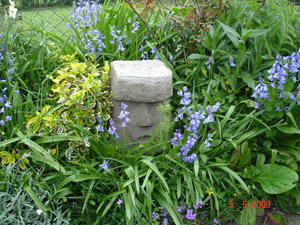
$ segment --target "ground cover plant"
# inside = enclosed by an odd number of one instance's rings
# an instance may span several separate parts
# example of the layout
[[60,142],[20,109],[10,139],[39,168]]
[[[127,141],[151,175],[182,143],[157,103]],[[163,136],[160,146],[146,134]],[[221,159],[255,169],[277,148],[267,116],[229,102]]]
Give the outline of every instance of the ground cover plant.
[[[161,2],[149,1],[134,3],[128,1],[112,3],[108,0],[103,3],[84,1],[74,2],[66,24],[72,33],[67,37],[63,37],[34,24],[24,27],[20,21],[8,16],[1,22],[0,53],[1,82],[0,107],[0,157],[1,161],[0,178],[0,223],[11,224],[70,224],[222,224],[235,222],[239,224],[255,224],[257,209],[243,208],[243,201],[264,201],[287,212],[299,212],[300,207],[299,190],[299,79],[300,58],[299,27],[299,14],[288,1],[265,2],[249,1],[214,1],[200,3],[194,0],[177,2],[166,7]],[[174,94],[169,102],[159,108],[161,121],[148,142],[130,147],[118,138],[114,121],[110,118],[111,108],[109,84],[109,63],[114,60],[142,60],[161,59],[173,72]],[[131,114],[123,103],[119,119],[123,121],[124,131]],[[276,220],[270,214],[268,221]],[[235,207],[229,207],[230,200]]]

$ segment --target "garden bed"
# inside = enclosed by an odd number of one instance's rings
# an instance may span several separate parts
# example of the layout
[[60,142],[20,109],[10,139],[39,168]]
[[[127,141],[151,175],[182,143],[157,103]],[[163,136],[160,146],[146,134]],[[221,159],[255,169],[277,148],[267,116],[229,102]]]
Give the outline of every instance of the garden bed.
[[[270,223],[284,224],[279,217],[270,214],[273,208],[286,213],[300,213],[299,183],[300,93],[300,46],[299,13],[289,1],[267,1],[263,4],[258,1],[213,1],[206,3],[193,0],[163,5],[158,1],[133,2],[123,1],[98,3],[85,1],[74,3],[66,22],[68,38],[49,31],[46,23],[22,21],[9,17],[1,21],[0,52],[0,139],[0,224],[202,224],[257,224],[262,207],[267,213],[263,217]],[[131,60],[138,69],[127,68],[123,75],[117,61],[124,63]],[[127,143],[126,131],[130,134],[144,142],[138,143]],[[163,77],[169,80],[163,84],[170,88],[167,94],[158,86]],[[146,95],[148,86],[163,94]],[[130,131],[132,126],[139,127],[141,135]],[[122,89],[122,82],[132,89],[127,91]],[[149,115],[155,115],[155,123],[147,119]],[[152,76],[156,79],[141,83]],[[135,71],[146,71],[134,76]],[[146,138],[141,134],[151,131]],[[141,65],[157,65],[154,70],[149,66]],[[168,75],[158,75],[162,70]],[[120,86],[115,93],[110,92]],[[113,74],[116,80],[110,81]],[[167,101],[163,101],[164,93]]]

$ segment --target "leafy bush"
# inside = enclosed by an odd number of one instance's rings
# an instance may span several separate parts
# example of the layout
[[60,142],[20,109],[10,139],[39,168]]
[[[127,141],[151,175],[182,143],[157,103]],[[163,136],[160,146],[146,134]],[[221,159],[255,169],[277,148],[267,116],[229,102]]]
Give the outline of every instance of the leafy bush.
[[[87,131],[95,126],[97,116],[101,115],[104,121],[108,120],[110,117],[112,103],[110,98],[109,87],[109,67],[107,66],[99,71],[94,64],[90,63],[91,62],[81,63],[74,59],[75,55],[69,57],[62,56],[61,60],[66,61],[64,67],[57,71],[57,76],[48,76],[49,79],[53,81],[51,100],[52,106],[48,105],[42,108],[41,112],[37,112],[35,116],[27,118],[27,133],[49,135],[76,135],[80,137],[82,133],[78,133],[72,129],[70,129],[70,125],[82,125]],[[73,151],[78,152],[79,148],[82,153],[87,151],[89,146],[88,137],[82,137],[85,142],[69,142],[69,148],[67,153],[67,158],[70,158],[70,156]]]

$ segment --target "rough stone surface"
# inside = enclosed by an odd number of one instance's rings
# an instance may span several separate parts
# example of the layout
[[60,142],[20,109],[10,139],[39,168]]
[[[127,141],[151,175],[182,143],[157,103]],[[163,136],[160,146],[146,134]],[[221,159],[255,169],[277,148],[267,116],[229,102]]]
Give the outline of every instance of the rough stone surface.
[[160,121],[159,114],[157,110],[159,105],[170,98],[173,92],[172,79],[172,73],[160,60],[146,60],[142,61],[115,61],[111,63],[111,68],[110,72],[111,78],[111,91],[115,94],[112,98],[113,106],[112,118],[115,124],[117,132],[119,136],[119,141],[123,141],[124,127],[121,127],[123,120],[118,118],[121,111],[121,103],[123,102],[128,106],[125,111],[129,112],[127,117],[131,120],[126,124],[125,133],[126,143],[134,143],[139,142],[144,143],[149,140]]
[[123,142],[124,132],[124,127],[121,127],[123,120],[118,118],[120,114],[121,108],[121,102],[125,103],[128,106],[126,110],[129,113],[127,117],[131,120],[126,124],[125,133],[126,143],[130,143],[138,141],[142,143],[146,142],[150,138],[159,122],[160,122],[157,111],[157,108],[162,102],[147,103],[143,102],[136,102],[122,101],[112,100],[113,104],[113,113],[112,117],[114,121],[116,127],[116,131],[119,136],[119,140]]
[[145,60],[141,61],[116,61],[112,62],[110,66],[111,83],[111,90],[114,94],[113,99],[122,101],[145,102],[156,102],[165,100],[172,96],[173,91],[172,84],[172,74],[171,70],[166,67],[162,61],[156,60]]

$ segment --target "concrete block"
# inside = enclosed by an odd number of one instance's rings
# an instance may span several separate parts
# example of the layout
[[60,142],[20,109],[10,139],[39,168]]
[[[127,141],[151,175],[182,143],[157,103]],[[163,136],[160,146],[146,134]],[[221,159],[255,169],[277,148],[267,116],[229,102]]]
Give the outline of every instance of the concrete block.
[[165,66],[164,63],[159,60],[144,60],[142,61],[116,61],[112,62],[110,66],[111,86],[111,90],[114,94],[113,99],[123,101],[146,102],[156,102],[165,100],[172,96],[173,91],[172,84],[172,71]]

